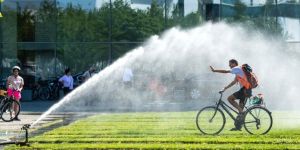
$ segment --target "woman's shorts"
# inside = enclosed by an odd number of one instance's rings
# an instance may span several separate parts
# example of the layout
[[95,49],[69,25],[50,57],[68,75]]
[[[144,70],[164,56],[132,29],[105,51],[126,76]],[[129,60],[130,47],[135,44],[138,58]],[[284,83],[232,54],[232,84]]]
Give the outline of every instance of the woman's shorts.
[[15,100],[20,100],[21,98],[21,93],[22,92],[11,89],[8,89],[7,92],[8,96],[11,97],[13,96]]

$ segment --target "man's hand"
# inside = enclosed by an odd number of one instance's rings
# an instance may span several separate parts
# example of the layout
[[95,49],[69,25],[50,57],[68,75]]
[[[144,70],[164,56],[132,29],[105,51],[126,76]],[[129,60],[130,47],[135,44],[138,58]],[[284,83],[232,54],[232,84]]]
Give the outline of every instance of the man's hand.
[[219,91],[220,94],[224,92],[226,92],[224,91],[228,88],[224,87],[223,89]]
[[215,70],[211,65],[210,67],[211,71],[214,72],[215,72]]
[[227,88],[228,87],[225,87],[221,90],[224,92]]
[[214,69],[211,65],[210,68],[212,72],[223,73],[230,73],[230,70],[222,70]]

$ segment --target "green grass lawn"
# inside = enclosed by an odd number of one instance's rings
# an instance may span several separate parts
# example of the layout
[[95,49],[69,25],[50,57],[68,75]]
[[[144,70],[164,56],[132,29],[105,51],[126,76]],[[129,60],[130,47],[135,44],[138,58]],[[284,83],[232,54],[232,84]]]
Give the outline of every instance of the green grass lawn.
[[[26,147],[10,146],[5,149],[82,149],[209,149],[242,149],[246,148],[253,149],[300,149],[300,129],[299,116],[292,115],[286,116],[287,113],[279,112],[273,113],[274,121],[274,125],[270,132],[266,135],[249,135],[246,131],[236,132],[229,131],[233,124],[228,117],[225,129],[217,136],[210,136],[200,134],[196,126],[195,121],[196,112],[153,112],[149,113],[114,113],[102,114],[79,120],[67,126],[64,126],[38,136],[29,138],[30,146]],[[286,126],[284,122],[289,121],[295,124]]]

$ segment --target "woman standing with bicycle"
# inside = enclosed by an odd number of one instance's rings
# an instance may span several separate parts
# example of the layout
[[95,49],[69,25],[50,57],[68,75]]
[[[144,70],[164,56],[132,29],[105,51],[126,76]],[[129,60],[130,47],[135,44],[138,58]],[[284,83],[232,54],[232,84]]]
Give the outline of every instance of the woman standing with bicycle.
[[[20,69],[21,71],[20,67],[16,66],[15,65],[12,69],[12,75],[7,78],[7,82],[6,84],[8,97],[12,97],[15,100],[19,102],[19,101],[21,98],[21,92],[23,88],[24,84],[24,81],[22,77],[20,76],[19,75]],[[14,105],[13,104],[13,108],[14,112],[18,112],[19,107],[18,107]],[[17,117],[19,116],[14,116],[15,118],[14,120],[20,121],[21,120]],[[15,115],[17,114],[13,114],[11,115]]]

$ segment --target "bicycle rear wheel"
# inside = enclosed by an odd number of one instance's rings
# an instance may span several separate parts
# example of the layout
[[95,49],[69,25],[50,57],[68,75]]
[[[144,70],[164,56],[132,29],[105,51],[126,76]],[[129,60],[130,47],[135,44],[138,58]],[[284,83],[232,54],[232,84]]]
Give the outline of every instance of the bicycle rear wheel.
[[41,99],[42,100],[48,100],[50,97],[50,91],[49,87],[41,87],[39,92],[39,96]]
[[272,126],[273,121],[272,119],[271,112],[269,112],[266,108],[259,106],[256,106],[252,107],[247,110],[245,115],[244,126],[245,129],[248,133],[257,135],[261,135],[265,134],[269,132]]
[[14,119],[19,115],[20,111],[20,106],[19,102],[14,100],[11,100],[9,101],[3,105],[2,109],[1,110],[1,117],[3,121],[8,122],[12,121]]
[[210,106],[202,109],[198,112],[196,119],[196,124],[201,133],[206,134],[212,135],[219,134],[223,129],[225,125],[226,120],[225,119],[224,113],[221,110],[214,106]]

